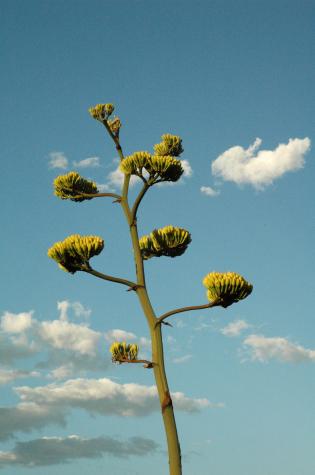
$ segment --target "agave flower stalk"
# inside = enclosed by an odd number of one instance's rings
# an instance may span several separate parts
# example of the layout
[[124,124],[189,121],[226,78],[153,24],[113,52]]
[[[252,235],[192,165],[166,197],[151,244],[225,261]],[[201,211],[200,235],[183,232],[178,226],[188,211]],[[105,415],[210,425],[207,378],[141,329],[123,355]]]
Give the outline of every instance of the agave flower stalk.
[[[85,179],[74,171],[59,177],[54,182],[56,196],[78,202],[101,196],[112,196],[120,203],[129,227],[134,256],[136,281],[105,274],[92,268],[89,260],[100,253],[105,246],[102,237],[73,235],[53,245],[48,252],[49,257],[55,260],[62,269],[72,274],[78,271],[82,271],[104,280],[124,285],[136,293],[147,321],[152,343],[152,361],[138,359],[138,345],[124,342],[114,342],[110,348],[113,362],[118,364],[129,363],[144,363],[143,367],[153,369],[166,436],[169,460],[169,475],[182,475],[181,452],[171,395],[168,384],[165,368],[162,333],[162,324],[173,326],[165,319],[179,313],[219,306],[226,307],[247,297],[252,292],[252,286],[240,275],[232,272],[222,273],[210,273],[202,280],[207,290],[208,303],[174,309],[167,312],[160,316],[156,315],[151,303],[146,285],[144,262],[153,257],[177,257],[184,253],[191,242],[191,236],[188,230],[170,225],[153,231],[139,239],[137,224],[137,214],[139,206],[149,188],[162,181],[177,181],[183,173],[183,168],[178,157],[183,151],[181,137],[169,134],[162,135],[162,142],[154,146],[154,155],[147,152],[136,152],[125,158],[119,140],[120,118],[108,119],[114,110],[113,104],[99,104],[89,109],[91,116],[103,124],[114,142],[120,158],[120,169],[125,174],[121,194],[106,193],[100,194],[95,183]],[[128,194],[131,175],[137,175],[143,182],[143,186],[131,207],[129,203]]]

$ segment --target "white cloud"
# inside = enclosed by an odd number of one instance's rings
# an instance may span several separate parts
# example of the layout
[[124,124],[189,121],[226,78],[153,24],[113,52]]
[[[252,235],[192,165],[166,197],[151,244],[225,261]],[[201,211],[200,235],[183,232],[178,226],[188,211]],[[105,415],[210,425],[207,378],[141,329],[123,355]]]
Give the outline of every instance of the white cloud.
[[145,337],[139,337],[133,333],[120,329],[111,329],[113,330],[108,330],[104,335],[105,339],[109,342],[120,341],[130,341],[139,345],[139,349],[140,351],[144,348],[151,348],[151,340]]
[[240,335],[242,331],[250,327],[250,326],[246,321],[242,320],[235,320],[223,328],[221,329],[221,333],[226,336],[231,337],[235,337]]
[[49,153],[50,160],[49,163],[49,167],[53,169],[57,168],[66,169],[67,169],[68,165],[68,160],[66,156],[65,156],[63,152],[53,152]]
[[139,437],[132,437],[126,440],[120,440],[110,437],[83,438],[77,435],[71,435],[67,437],[44,437],[24,442],[17,442],[13,450],[9,452],[0,452],[0,469],[4,466],[17,465],[28,467],[45,466],[60,464],[64,464],[73,460],[84,458],[92,459],[102,457],[106,454],[121,458],[125,458],[131,456],[146,456],[157,451],[158,445],[151,439]]
[[182,167],[184,171],[183,175],[183,178],[190,178],[192,176],[193,172],[192,168],[188,160],[184,159],[185,160],[180,160],[181,162]]
[[202,194],[204,194],[208,196],[214,197],[219,195],[220,193],[220,191],[217,191],[212,188],[208,186],[201,186],[200,190]]
[[85,319],[89,318],[91,314],[91,310],[87,308],[84,307],[81,303],[77,301],[73,302],[67,301],[69,300],[65,300],[63,301],[58,301],[57,303],[57,307],[60,312],[59,319],[65,321],[69,320],[68,319],[68,310],[71,309],[73,310],[75,317],[79,318],[81,317]]
[[[107,185],[110,189],[114,188],[115,189],[121,189],[123,185],[125,174],[119,170],[119,162],[116,169],[108,174],[107,176],[108,180]],[[130,179],[129,186],[132,187],[136,184],[142,183],[141,182],[141,180],[137,177],[133,175],[132,175]],[[115,163],[117,163],[117,160],[115,160]]]
[[273,183],[274,180],[279,178],[288,172],[292,172],[301,169],[305,164],[304,155],[310,150],[311,142],[307,137],[303,139],[296,138],[289,140],[288,144],[280,144],[273,150],[258,150],[262,142],[258,137],[249,148],[245,149],[241,146],[234,146],[227,150],[213,161],[211,166],[213,175],[220,177],[226,181],[231,181],[238,184],[249,184],[260,190]]
[[96,352],[98,342],[102,334],[93,330],[92,330],[85,326],[71,323],[61,320],[56,320],[52,321],[46,321],[41,323],[38,330],[40,337],[43,341],[48,343],[53,347],[59,349],[69,349],[83,354],[94,355]]
[[315,362],[315,350],[308,349],[298,344],[294,344],[287,339],[282,337],[266,337],[263,335],[250,334],[243,342],[245,346],[249,349],[252,359],[263,362],[274,359],[284,362],[292,362],[297,363],[307,361]]
[[104,334],[106,340],[110,342],[117,341],[125,341],[138,339],[134,333],[119,329],[113,329],[108,331]]
[[12,333],[14,334],[23,332],[32,326],[32,319],[33,311],[27,312],[23,312],[16,314],[6,311],[2,317],[1,316],[1,321],[0,326],[1,330],[6,333]]
[[[16,388],[16,391],[23,402],[36,404],[42,406],[52,406],[62,409],[68,407],[85,409],[91,414],[113,415],[113,414],[126,417],[133,416],[145,416],[159,409],[158,399],[156,386],[146,386],[133,383],[121,384],[114,382],[108,378],[96,379],[85,379],[81,378],[71,380],[58,384],[56,383],[44,386],[34,387],[25,386]],[[222,407],[222,403],[214,404],[206,399],[195,399],[186,397],[182,392],[174,392],[172,396],[175,408],[187,412],[197,412],[208,407]]]
[[23,378],[36,377],[40,376],[40,373],[36,371],[30,371],[12,370],[8,370],[0,369],[0,385],[5,384],[7,384],[19,378]]
[[82,168],[95,167],[100,167],[100,158],[96,156],[94,157],[89,157],[85,159],[83,159],[79,161],[73,161],[73,165],[76,167]]
[[178,357],[173,359],[173,363],[178,364],[184,363],[192,358],[192,355],[190,354],[186,354],[188,355],[184,355],[180,357]]

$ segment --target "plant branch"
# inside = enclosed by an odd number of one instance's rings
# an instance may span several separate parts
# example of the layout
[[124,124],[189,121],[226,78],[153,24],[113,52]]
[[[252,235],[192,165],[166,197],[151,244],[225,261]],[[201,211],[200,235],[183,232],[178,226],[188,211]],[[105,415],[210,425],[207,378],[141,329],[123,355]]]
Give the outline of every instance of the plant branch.
[[149,188],[150,185],[147,183],[145,183],[143,187],[137,197],[132,208],[131,213],[131,217],[132,223],[135,221],[138,208],[142,199]]
[[132,289],[136,289],[138,287],[136,283],[128,280],[113,276],[104,274],[93,269],[89,267],[90,268],[82,268],[82,271],[86,272],[99,278],[105,280],[122,284],[127,286]]
[[203,309],[210,308],[221,305],[220,301],[214,301],[207,304],[195,306],[189,306],[176,309],[170,311],[157,318],[155,325],[156,326],[162,323],[164,323],[164,320],[170,316],[176,314],[193,310],[198,310]]
[[144,367],[149,368],[153,368],[154,364],[153,362],[143,359],[130,360],[130,359],[125,358],[121,358],[119,359],[115,359],[114,362],[123,363],[144,363]]
[[119,137],[114,135],[109,126],[107,120],[105,120],[102,122],[110,136],[114,142],[115,144],[116,149],[119,155],[121,162],[124,158],[124,157],[121,145],[120,144]]
[[84,197],[88,198],[107,197],[111,197],[116,198],[116,202],[120,202],[122,198],[120,195],[113,193],[98,193],[94,194],[84,193],[80,193],[80,194],[73,196],[72,195],[70,199],[76,199]]

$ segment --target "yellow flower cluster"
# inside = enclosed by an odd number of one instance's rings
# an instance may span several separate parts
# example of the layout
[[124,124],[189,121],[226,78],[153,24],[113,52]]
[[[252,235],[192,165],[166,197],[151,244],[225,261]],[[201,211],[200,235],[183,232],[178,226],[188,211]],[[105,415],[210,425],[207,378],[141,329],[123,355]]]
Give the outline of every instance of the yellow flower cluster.
[[64,241],[56,242],[48,251],[48,256],[56,261],[61,269],[68,272],[73,273],[77,271],[82,270],[82,266],[87,266],[89,259],[96,255],[100,254],[104,247],[104,243],[103,239],[97,236],[82,236],[78,234],[68,236]]
[[175,257],[183,254],[191,241],[191,235],[187,230],[169,225],[163,228],[153,230],[150,234],[140,238],[139,243],[140,248],[143,259],[147,260],[153,257],[167,256],[171,257]]
[[110,351],[112,355],[112,361],[114,362],[118,362],[122,359],[132,360],[136,360],[137,359],[139,347],[135,344],[128,344],[125,342],[115,342],[110,346]]
[[152,155],[148,152],[144,151],[139,151],[125,158],[120,165],[120,169],[123,173],[141,176],[144,169],[149,174],[150,178],[154,178],[159,181],[170,181],[174,182],[178,180],[184,171],[180,161],[171,156],[162,156]]
[[115,136],[118,136],[119,134],[120,129],[122,125],[120,119],[117,117],[116,117],[111,120],[108,120],[108,124],[111,131]]
[[80,197],[79,195],[84,194],[94,194],[99,193],[95,182],[87,180],[79,175],[77,172],[72,171],[66,174],[58,176],[54,181],[54,194],[62,199],[69,199],[73,201],[81,201],[89,199],[93,199],[85,196]]
[[160,138],[162,138],[162,142],[158,144],[154,145],[154,150],[156,155],[161,156],[169,156],[178,157],[184,151],[182,147],[182,139],[178,136],[169,134],[165,134]]
[[206,275],[203,280],[203,284],[207,289],[207,296],[210,301],[219,301],[223,307],[227,307],[233,303],[245,298],[252,292],[253,286],[249,283],[239,274],[232,272],[221,273],[213,272]]
[[110,103],[105,103],[107,104],[97,104],[96,106],[89,108],[89,112],[90,114],[93,118],[102,122],[105,120],[107,120],[109,116],[113,113],[114,109],[114,105]]

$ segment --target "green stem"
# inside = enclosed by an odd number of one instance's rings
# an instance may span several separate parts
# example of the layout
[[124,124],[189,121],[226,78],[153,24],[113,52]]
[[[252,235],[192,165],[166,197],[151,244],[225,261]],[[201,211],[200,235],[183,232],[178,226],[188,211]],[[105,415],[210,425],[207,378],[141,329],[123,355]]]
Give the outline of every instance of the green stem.
[[139,286],[136,290],[140,303],[147,320],[150,330],[152,345],[152,356],[153,368],[163,419],[167,440],[169,459],[169,471],[170,475],[182,475],[181,460],[181,453],[173,407],[167,380],[164,362],[164,358],[162,334],[160,325],[156,326],[156,316],[150,301],[145,284],[145,276],[143,262],[139,245],[139,241],[136,220],[134,220],[128,204],[126,195],[128,187],[125,183],[124,188],[123,197],[121,203],[129,225],[131,238],[133,246],[135,264],[136,268],[137,282]]
[[195,306],[189,306],[176,309],[170,311],[157,318],[156,323],[156,325],[163,323],[165,319],[172,315],[193,310],[198,310],[203,309],[210,308],[221,305],[219,301],[214,301],[207,304]]
[[137,285],[137,284],[131,281],[109,275],[104,274],[95,270],[91,268],[86,268],[88,269],[82,269],[82,271],[83,271],[101,279],[113,282],[122,284],[127,286],[131,289],[135,289],[136,291]]
[[[136,291],[142,308],[147,320],[150,330],[152,345],[152,357],[153,369],[160,403],[167,441],[169,458],[169,475],[182,475],[181,460],[181,454],[174,413],[165,370],[161,325],[156,326],[156,316],[151,304],[146,288],[143,261],[139,245],[139,239],[136,221],[135,219],[137,208],[146,190],[139,199],[138,205],[134,204],[132,213],[128,203],[128,192],[130,179],[131,175],[125,175],[120,203],[124,212],[130,231],[133,248],[137,280],[137,286]],[[107,123],[103,122],[109,134],[115,142],[121,161],[124,157],[118,138],[113,135]]]

